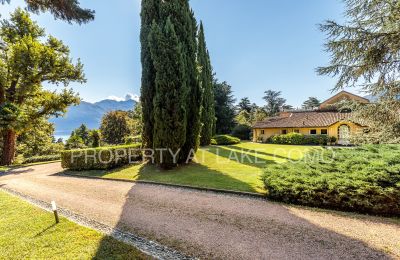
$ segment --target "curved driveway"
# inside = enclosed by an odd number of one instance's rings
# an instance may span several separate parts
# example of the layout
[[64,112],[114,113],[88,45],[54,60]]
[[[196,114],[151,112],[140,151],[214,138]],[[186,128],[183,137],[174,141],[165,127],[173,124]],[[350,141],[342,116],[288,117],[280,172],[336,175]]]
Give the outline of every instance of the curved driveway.
[[130,231],[191,255],[203,258],[236,259],[367,259],[400,258],[400,223],[395,220],[297,207],[248,198],[151,185],[76,178],[59,174],[62,170],[59,163],[16,169],[6,174],[0,175],[0,185],[12,189],[41,200],[48,201],[54,200],[62,207],[100,222]]

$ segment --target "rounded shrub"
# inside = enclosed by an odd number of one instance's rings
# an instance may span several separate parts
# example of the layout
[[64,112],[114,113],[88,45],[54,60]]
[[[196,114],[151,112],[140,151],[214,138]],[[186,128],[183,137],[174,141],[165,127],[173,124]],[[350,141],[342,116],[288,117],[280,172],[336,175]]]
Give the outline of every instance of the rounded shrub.
[[228,135],[216,135],[218,136],[214,136],[211,143],[215,145],[232,145],[241,143],[239,138]]
[[252,131],[252,129],[250,126],[241,124],[240,125],[236,125],[233,130],[231,134],[234,137],[236,137],[242,140],[250,140],[250,136]]

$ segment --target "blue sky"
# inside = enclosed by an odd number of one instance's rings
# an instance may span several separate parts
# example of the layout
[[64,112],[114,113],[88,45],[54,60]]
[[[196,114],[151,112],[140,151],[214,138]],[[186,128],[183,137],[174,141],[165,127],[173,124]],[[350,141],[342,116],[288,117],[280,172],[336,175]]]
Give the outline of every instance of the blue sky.
[[[204,22],[208,47],[210,51],[213,66],[219,80],[228,82],[233,88],[234,93],[238,100],[243,97],[249,97],[252,102],[262,105],[263,92],[269,89],[279,90],[291,105],[298,106],[311,95],[323,99],[331,96],[330,89],[335,85],[335,80],[329,77],[316,75],[315,68],[328,63],[330,55],[323,51],[324,35],[319,31],[317,25],[327,19],[343,20],[342,16],[344,7],[340,0],[191,0],[191,5],[198,19]],[[75,84],[71,85],[85,101],[94,102],[111,96],[123,97],[128,93],[139,95],[141,73],[139,31],[140,33],[140,0],[134,0],[102,1],[81,0],[81,5],[96,10],[96,20],[86,25],[70,25],[47,14],[32,17],[49,33],[64,41],[70,47],[72,58],[81,58],[88,81],[85,85]],[[0,13],[4,19],[17,6],[24,6],[23,0],[11,0],[12,4],[0,6]]]

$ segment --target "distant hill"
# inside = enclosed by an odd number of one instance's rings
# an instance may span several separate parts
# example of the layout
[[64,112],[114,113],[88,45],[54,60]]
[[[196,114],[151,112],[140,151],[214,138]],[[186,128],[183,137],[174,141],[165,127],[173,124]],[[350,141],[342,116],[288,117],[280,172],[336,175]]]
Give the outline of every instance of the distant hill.
[[63,117],[50,119],[50,122],[55,124],[56,133],[55,131],[56,137],[65,137],[70,135],[72,131],[78,127],[82,124],[86,124],[90,129],[98,129],[100,126],[101,120],[104,114],[111,111],[117,110],[121,110],[125,111],[132,110],[136,106],[137,102],[134,100],[117,101],[115,100],[106,99],[95,103],[91,103],[83,101],[77,106],[72,106],[68,108],[67,114]]

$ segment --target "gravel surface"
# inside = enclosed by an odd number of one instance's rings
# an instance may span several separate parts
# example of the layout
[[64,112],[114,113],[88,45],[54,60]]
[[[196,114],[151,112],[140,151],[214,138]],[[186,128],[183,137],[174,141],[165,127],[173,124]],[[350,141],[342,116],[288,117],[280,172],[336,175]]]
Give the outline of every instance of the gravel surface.
[[0,177],[0,186],[17,191],[39,200],[46,201],[55,200],[59,206],[77,214],[119,230],[128,231],[193,256],[201,258],[236,259],[400,259],[400,220],[290,206],[257,199],[151,185],[78,178],[56,174],[62,171],[60,163],[24,168],[16,169]]

